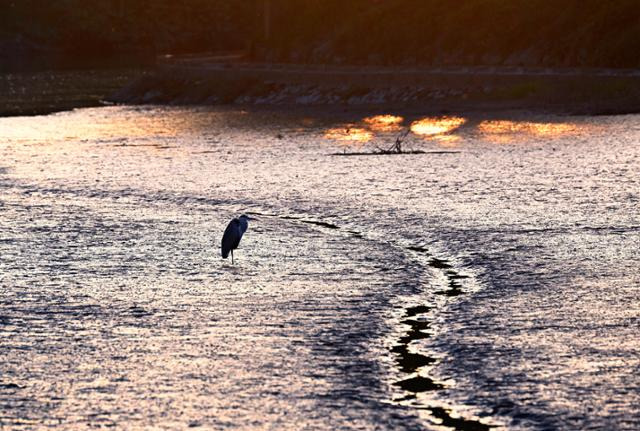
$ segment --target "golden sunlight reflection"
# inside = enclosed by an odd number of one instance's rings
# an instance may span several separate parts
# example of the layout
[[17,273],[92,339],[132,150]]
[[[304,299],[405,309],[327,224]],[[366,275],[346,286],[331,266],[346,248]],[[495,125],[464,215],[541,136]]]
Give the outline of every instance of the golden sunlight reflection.
[[460,117],[450,117],[446,116],[444,117],[429,117],[414,121],[411,125],[411,130],[414,134],[426,137],[431,137],[450,133],[466,123],[467,119]]
[[[17,117],[11,120],[11,127],[1,127],[0,136],[4,139],[19,141],[25,141],[58,142],[82,140],[106,140],[119,138],[125,136],[130,138],[137,137],[142,137],[146,138],[151,136],[168,137],[176,136],[190,118],[182,118],[178,116],[167,121],[164,117],[161,121],[151,115],[139,115],[113,120],[98,110],[86,110],[81,122],[76,117],[69,113],[65,113],[43,117],[36,123],[29,117]],[[103,108],[107,112],[108,108]]]
[[462,138],[460,136],[451,134],[444,134],[440,135],[436,135],[431,138],[436,141],[439,146],[451,148],[456,147],[462,142]]
[[363,144],[371,140],[373,136],[372,132],[363,128],[346,126],[342,128],[333,128],[326,131],[324,137],[328,139],[346,144],[355,143]]
[[387,115],[378,115],[364,118],[363,120],[366,125],[372,130],[377,131],[396,131],[401,129],[404,118],[400,116],[385,114]]
[[549,123],[520,121],[502,120],[485,120],[478,125],[477,130],[488,139],[500,143],[506,143],[515,140],[516,135],[525,134],[540,137],[557,137],[575,133],[579,130],[577,125],[568,123]]
[[[175,115],[169,116],[153,110],[140,111],[130,110],[123,116],[121,108],[87,108],[78,113],[72,111],[38,117],[13,117],[0,119],[0,159],[14,159],[29,160],[29,163],[19,163],[11,168],[16,175],[24,175],[35,178],[62,178],[74,171],[82,172],[87,176],[101,171],[101,167],[92,163],[95,158],[85,158],[86,152],[106,152],[116,160],[124,153],[134,153],[141,157],[156,157],[166,160],[187,157],[186,153],[181,150],[179,136],[205,126],[206,118],[195,113],[190,115],[176,111]],[[80,159],[85,160],[80,168],[75,162]]]

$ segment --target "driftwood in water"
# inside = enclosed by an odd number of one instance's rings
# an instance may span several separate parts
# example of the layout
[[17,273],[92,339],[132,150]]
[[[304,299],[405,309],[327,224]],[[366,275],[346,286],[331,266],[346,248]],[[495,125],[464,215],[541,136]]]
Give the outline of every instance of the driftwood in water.
[[404,131],[404,132],[397,136],[394,143],[389,149],[385,150],[378,148],[376,149],[380,152],[383,153],[398,154],[403,153],[402,146],[402,144],[404,140],[410,132],[410,131],[409,127],[408,129]]
[[405,155],[428,154],[456,154],[462,151],[429,151],[415,150],[399,152],[393,152],[382,150],[383,151],[361,152],[354,152],[332,153],[328,155],[335,156],[368,156],[391,155]]
[[399,155],[422,154],[444,154],[459,153],[459,151],[431,151],[427,152],[420,150],[411,150],[407,151],[402,149],[402,145],[405,139],[410,134],[410,128],[399,134],[396,138],[393,145],[389,149],[384,149],[377,146],[373,151],[367,152],[353,152],[333,153],[330,155],[339,156],[364,156],[387,155]]

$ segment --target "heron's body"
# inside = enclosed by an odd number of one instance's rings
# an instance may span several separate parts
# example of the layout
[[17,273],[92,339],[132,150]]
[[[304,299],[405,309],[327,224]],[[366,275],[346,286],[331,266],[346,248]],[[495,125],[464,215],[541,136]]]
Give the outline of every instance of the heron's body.
[[240,216],[240,217],[232,219],[225,230],[221,243],[221,256],[226,259],[231,254],[233,264],[233,250],[238,248],[241,239],[248,227],[248,222],[251,218],[245,215]]

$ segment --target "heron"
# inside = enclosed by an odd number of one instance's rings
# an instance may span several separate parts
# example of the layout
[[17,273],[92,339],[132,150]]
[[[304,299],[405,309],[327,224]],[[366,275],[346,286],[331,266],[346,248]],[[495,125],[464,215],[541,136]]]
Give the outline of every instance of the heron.
[[257,220],[244,214],[239,217],[234,218],[230,221],[224,232],[221,243],[221,250],[222,258],[226,259],[231,252],[232,263],[233,265],[233,250],[238,248],[239,243],[243,235],[246,231],[248,227],[248,220]]

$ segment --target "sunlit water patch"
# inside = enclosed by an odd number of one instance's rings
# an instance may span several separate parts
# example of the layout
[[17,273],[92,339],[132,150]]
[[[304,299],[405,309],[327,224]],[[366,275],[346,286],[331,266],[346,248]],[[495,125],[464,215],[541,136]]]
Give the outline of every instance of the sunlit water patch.
[[[638,212],[640,159],[638,117],[425,117],[393,114],[332,116],[314,112],[289,115],[267,111],[109,107],[37,117],[0,119],[0,356],[0,425],[13,429],[112,427],[123,429],[176,428],[381,429],[486,429],[487,425],[526,429],[633,428],[640,421],[638,331],[640,217]],[[232,265],[219,257],[220,236],[229,219],[243,211],[255,216]],[[332,157],[333,152],[353,145],[361,151],[390,144],[409,129],[405,146],[425,150],[425,154],[361,157]],[[456,146],[456,152],[435,151],[444,146]]]
[[452,132],[463,125],[467,120],[461,117],[427,117],[414,121],[411,125],[411,130],[415,135],[428,137],[435,136],[444,135]]
[[376,115],[363,118],[364,123],[368,125],[368,127],[375,131],[385,132],[392,131],[397,131],[402,129],[402,124],[404,121],[404,117],[397,115],[384,114],[382,115]]

